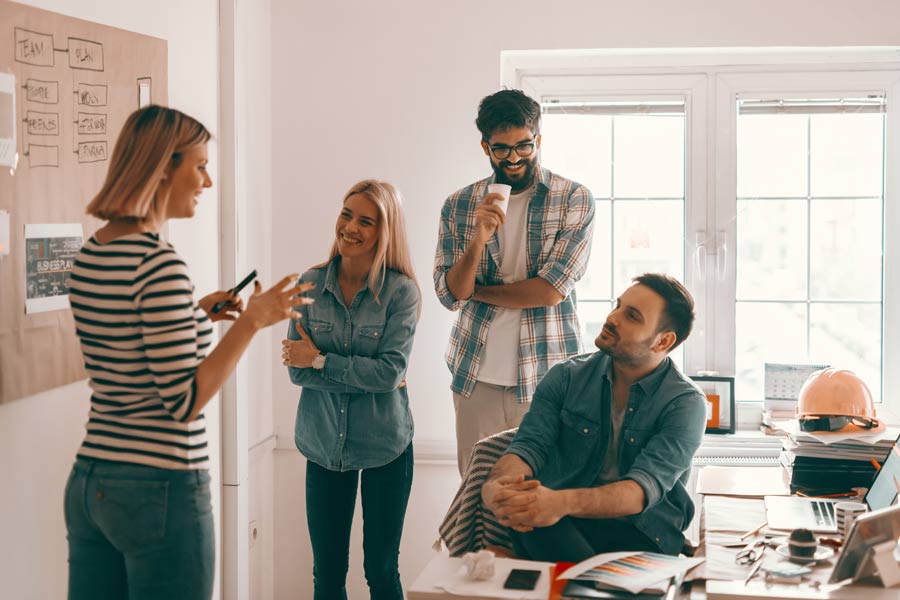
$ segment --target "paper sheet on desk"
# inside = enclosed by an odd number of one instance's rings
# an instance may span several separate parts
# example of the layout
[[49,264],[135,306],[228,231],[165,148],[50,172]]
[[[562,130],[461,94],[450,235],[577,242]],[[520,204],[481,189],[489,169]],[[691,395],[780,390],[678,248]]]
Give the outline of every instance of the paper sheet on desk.
[[796,440],[805,439],[813,439],[826,445],[851,440],[858,443],[872,445],[884,441],[894,441],[900,434],[900,428],[892,427],[887,427],[884,431],[873,433],[845,432],[805,432],[800,430],[799,423],[795,418],[790,420],[773,422],[773,427],[784,431]]
[[705,529],[707,531],[746,532],[754,529],[767,522],[765,504],[762,499],[750,498],[740,498],[724,496],[705,496],[703,504]]
[[723,495],[727,496],[760,497],[768,495],[790,495],[790,491],[784,476],[784,470],[781,466],[773,467],[742,467],[706,466],[699,471],[697,487],[697,493],[707,495]]
[[546,600],[549,593],[549,576],[546,568],[541,568],[541,575],[534,590],[512,590],[504,589],[503,585],[510,572],[510,568],[499,568],[491,579],[484,581],[474,581],[467,578],[465,567],[461,567],[452,578],[439,583],[435,586],[451,594],[470,597],[509,600]]

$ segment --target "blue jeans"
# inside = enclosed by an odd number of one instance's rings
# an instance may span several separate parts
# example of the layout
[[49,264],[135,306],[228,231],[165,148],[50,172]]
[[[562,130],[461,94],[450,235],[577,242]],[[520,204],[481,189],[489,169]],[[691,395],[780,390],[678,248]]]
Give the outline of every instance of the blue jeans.
[[413,471],[413,452],[411,443],[398,458],[382,467],[342,472],[328,470],[310,461],[307,462],[306,479],[307,516],[314,558],[314,600],[343,600],[347,599],[345,583],[349,565],[349,543],[358,485],[361,477],[363,532],[364,569],[372,600],[404,600],[398,565],[399,548],[405,514],[411,488]]
[[69,600],[141,600],[160,599],[209,600],[212,594],[215,556],[213,518],[211,509],[208,471],[190,470],[180,471],[123,463],[77,458],[66,487],[64,508],[69,549]]

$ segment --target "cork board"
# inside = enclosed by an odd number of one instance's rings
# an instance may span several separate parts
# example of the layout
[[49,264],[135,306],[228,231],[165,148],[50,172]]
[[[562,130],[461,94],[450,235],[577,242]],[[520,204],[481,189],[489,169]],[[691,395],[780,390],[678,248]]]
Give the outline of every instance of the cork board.
[[[139,102],[167,104],[167,41],[0,0],[0,72],[15,76],[15,94],[12,102],[15,120],[15,146],[19,156],[14,172],[7,166],[0,167],[0,224],[8,220],[8,247],[0,255],[0,404],[86,378],[71,309],[56,307],[38,312],[26,312],[26,298],[35,292],[25,285],[35,279],[26,270],[26,228],[80,225],[85,239],[103,223],[85,215],[84,208],[101,186],[117,135],[128,115],[139,107]],[[65,255],[49,264],[58,269],[67,267]],[[11,99],[0,99],[0,113]],[[58,272],[45,281],[61,279]],[[0,124],[0,135],[9,130]]]

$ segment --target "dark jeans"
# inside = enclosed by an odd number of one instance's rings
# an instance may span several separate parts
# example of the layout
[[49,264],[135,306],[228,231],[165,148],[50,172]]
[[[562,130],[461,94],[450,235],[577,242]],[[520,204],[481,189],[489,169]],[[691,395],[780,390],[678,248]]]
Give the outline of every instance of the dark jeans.
[[413,472],[413,451],[411,443],[398,458],[382,467],[344,472],[330,471],[308,460],[306,474],[306,498],[308,523],[314,558],[314,600],[343,600],[347,598],[345,584],[349,563],[349,544],[357,491],[360,478],[362,496],[364,569],[372,600],[403,600],[398,564],[399,548],[405,514],[411,488]]
[[75,463],[66,487],[64,507],[69,549],[69,577],[68,596],[70,600],[209,600],[212,596],[215,554],[213,515],[211,509],[208,471],[163,469],[146,466],[78,458]]
[[528,533],[513,532],[514,551],[519,557],[533,560],[555,562],[579,562],[600,553],[622,551],[639,551],[660,552],[659,547],[627,521],[615,519],[586,519],[566,517],[553,526],[535,529]]

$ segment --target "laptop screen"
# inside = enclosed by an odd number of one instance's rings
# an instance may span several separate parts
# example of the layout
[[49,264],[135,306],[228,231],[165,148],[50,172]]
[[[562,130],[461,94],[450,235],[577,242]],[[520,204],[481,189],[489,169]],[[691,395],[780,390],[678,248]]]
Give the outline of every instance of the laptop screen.
[[879,472],[865,498],[870,510],[876,510],[890,506],[895,502],[898,496],[900,485],[900,437],[892,447],[887,459]]

